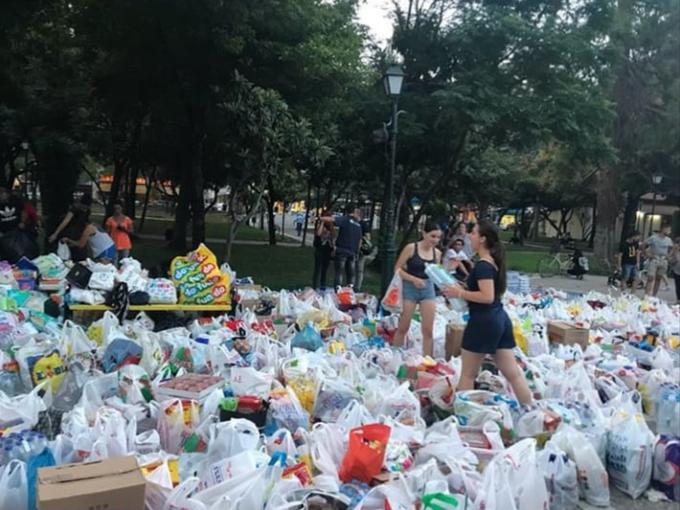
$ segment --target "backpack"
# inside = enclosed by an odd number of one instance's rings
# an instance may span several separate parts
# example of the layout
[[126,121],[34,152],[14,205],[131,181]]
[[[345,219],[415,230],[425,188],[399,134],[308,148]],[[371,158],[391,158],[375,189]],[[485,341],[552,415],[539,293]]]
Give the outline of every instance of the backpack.
[[373,249],[373,245],[370,238],[370,234],[364,234],[362,237],[360,247],[360,254],[363,255],[369,255],[372,253]]

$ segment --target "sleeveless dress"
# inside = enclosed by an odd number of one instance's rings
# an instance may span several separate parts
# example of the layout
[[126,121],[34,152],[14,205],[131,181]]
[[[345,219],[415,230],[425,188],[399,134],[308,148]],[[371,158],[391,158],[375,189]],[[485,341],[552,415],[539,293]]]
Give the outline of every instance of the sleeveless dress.
[[[515,347],[512,323],[503,306],[498,296],[489,304],[469,302],[469,311],[470,317],[463,336],[462,348],[468,351],[479,353],[493,354],[499,349],[511,349]],[[468,291],[479,291],[479,280],[493,279],[495,288],[498,288],[498,271],[494,265],[487,261],[481,259],[475,266],[468,277],[467,286]]]

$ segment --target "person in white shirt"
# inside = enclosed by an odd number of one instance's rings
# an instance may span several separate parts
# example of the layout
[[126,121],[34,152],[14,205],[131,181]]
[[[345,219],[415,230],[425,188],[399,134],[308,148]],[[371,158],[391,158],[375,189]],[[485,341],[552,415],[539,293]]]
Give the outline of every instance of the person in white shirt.
[[669,262],[669,256],[673,243],[669,236],[670,228],[664,227],[658,232],[651,236],[645,243],[646,255],[649,260],[647,270],[647,283],[645,293],[648,295],[656,296],[658,292],[662,277],[667,274]]
[[467,278],[469,271],[468,264],[470,263],[470,259],[464,251],[464,240],[456,237],[452,242],[445,254],[443,264],[447,271],[459,279],[463,279]]

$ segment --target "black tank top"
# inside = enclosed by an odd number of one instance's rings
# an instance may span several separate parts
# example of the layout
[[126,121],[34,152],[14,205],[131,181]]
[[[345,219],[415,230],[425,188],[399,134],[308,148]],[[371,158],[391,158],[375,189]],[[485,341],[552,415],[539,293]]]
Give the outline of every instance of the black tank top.
[[433,258],[429,260],[425,260],[421,258],[418,252],[418,247],[417,243],[414,243],[414,252],[412,256],[407,260],[406,267],[406,272],[411,275],[418,278],[423,279],[429,279],[425,272],[425,267],[427,263],[436,263],[436,253],[433,247]]

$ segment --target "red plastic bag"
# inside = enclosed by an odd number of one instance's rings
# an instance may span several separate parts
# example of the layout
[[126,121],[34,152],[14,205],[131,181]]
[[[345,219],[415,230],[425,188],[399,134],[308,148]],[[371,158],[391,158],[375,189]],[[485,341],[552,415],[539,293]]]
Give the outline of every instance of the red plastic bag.
[[339,477],[343,482],[348,483],[355,479],[368,483],[381,472],[384,462],[385,453],[391,430],[390,426],[375,423],[352,429],[350,433],[348,450],[342,462],[339,473]]

